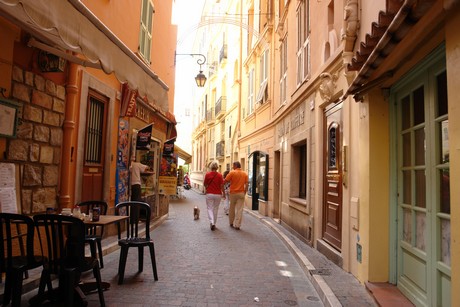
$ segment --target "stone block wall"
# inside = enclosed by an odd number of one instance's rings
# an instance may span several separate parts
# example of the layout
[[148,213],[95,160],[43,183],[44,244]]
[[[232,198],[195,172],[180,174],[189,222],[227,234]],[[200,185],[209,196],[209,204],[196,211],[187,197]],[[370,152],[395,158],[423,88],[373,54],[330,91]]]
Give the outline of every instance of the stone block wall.
[[62,128],[64,119],[65,101],[65,88],[41,76],[14,66],[12,80],[12,95],[11,99],[23,103],[17,133],[17,139],[8,139],[7,150],[7,161],[20,165],[20,191],[22,211],[25,214],[44,212],[48,206],[57,208],[58,202],[58,189],[60,169],[61,150],[63,134]]

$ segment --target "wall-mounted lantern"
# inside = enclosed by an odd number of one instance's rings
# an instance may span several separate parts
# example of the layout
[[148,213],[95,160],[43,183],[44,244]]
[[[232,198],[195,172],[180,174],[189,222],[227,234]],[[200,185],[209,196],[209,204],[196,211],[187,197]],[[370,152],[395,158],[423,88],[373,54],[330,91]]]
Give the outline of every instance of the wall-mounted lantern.
[[178,55],[184,55],[197,56],[201,57],[197,60],[197,64],[201,65],[200,66],[200,68],[199,72],[195,78],[196,83],[198,87],[204,87],[205,84],[207,80],[206,76],[203,73],[201,66],[205,64],[206,60],[206,57],[202,54],[197,54],[193,53],[187,54],[181,54],[175,53],[175,57]]

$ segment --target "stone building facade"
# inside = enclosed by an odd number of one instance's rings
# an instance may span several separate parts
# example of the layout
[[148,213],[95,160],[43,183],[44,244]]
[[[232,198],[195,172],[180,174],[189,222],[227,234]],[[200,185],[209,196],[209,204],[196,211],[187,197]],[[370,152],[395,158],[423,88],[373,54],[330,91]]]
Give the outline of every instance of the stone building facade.
[[17,138],[9,140],[7,155],[7,160],[12,161],[20,166],[21,194],[21,207],[23,213],[42,212],[48,207],[57,208],[62,138],[63,134],[62,128],[65,106],[65,88],[41,76],[14,66],[13,71],[12,95],[14,99],[22,104],[22,113],[17,131]]

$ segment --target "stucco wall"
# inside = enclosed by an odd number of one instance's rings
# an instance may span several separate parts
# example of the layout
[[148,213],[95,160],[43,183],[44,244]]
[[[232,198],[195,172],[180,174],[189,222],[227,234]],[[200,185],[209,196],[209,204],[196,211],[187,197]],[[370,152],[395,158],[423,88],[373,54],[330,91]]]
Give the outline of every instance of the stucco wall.
[[[449,123],[449,135],[454,137],[449,137],[450,155],[450,170],[451,182],[450,180],[451,202],[451,268],[452,276],[451,285],[452,293],[451,302],[460,302],[460,291],[455,291],[455,289],[460,289],[460,229],[459,225],[460,221],[460,194],[455,192],[460,190],[460,138],[457,136],[460,135],[460,121],[452,119]],[[460,114],[460,106],[459,102],[460,92],[460,37],[458,29],[460,29],[460,13],[458,9],[448,20],[446,24],[446,59],[448,90],[448,98],[449,104],[448,106],[449,118],[456,119]]]

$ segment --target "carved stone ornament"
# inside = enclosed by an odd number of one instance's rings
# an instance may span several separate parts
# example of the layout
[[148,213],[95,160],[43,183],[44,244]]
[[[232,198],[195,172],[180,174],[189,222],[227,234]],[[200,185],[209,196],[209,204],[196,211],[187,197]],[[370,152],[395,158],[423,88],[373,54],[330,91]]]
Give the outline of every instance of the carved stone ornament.
[[320,82],[319,91],[322,99],[326,102],[330,102],[331,99],[337,86],[336,85],[337,77],[336,75],[332,75],[329,73],[322,73],[320,76]]
[[358,0],[348,0],[346,6],[345,4],[344,13],[344,28],[345,32],[344,35],[348,37],[356,37],[359,25],[358,14]]

